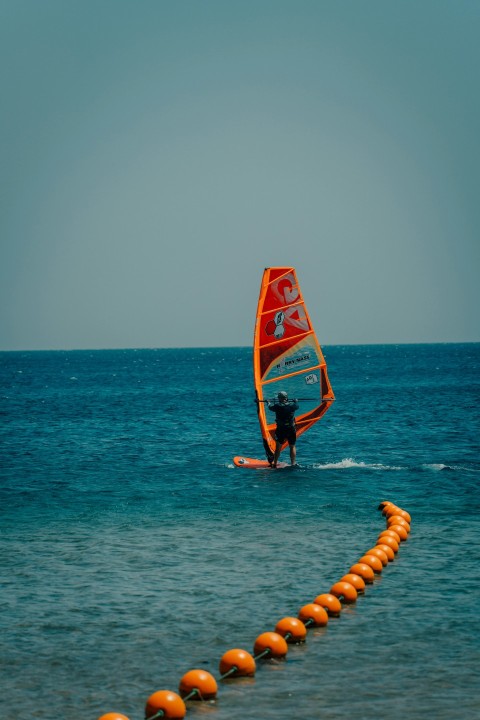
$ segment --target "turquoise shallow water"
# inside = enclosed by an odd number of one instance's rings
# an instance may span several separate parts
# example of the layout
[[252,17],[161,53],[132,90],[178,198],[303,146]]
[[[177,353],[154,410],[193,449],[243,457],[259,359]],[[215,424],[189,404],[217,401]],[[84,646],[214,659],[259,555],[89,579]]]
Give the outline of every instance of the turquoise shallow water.
[[256,637],[332,586],[374,542],[385,521],[376,508],[381,500],[390,499],[412,513],[412,532],[396,559],[357,602],[324,629],[310,631],[305,645],[290,648],[286,662],[261,663],[254,679],[221,682],[216,704],[189,703],[187,716],[234,720],[260,718],[435,718],[440,720],[479,717],[480,605],[478,598],[480,344],[456,345],[332,347],[324,349],[337,400],[322,421],[298,442],[299,469],[273,472],[235,469],[230,461],[234,454],[261,455],[251,378],[251,352],[246,349],[158,350],[0,354],[1,572],[1,718],[91,719],[113,709],[140,720],[147,697],[158,688],[176,690],[182,674],[197,666],[218,675],[219,658],[235,646],[251,651]]

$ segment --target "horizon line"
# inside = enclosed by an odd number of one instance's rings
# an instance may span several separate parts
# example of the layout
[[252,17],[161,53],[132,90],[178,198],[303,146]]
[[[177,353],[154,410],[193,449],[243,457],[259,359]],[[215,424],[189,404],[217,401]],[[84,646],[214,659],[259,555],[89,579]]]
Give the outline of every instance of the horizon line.
[[[0,349],[0,353],[45,352],[106,352],[110,351],[114,352],[137,351],[184,350],[207,350],[230,349],[253,349],[251,345],[217,345],[205,346],[147,346],[135,347],[131,346],[117,347],[89,347],[81,348],[69,347],[47,348],[30,348]],[[436,341],[414,342],[365,342],[321,343],[321,348],[346,347],[390,346],[414,346],[437,345],[471,345],[480,344],[480,340],[466,340],[464,341]]]

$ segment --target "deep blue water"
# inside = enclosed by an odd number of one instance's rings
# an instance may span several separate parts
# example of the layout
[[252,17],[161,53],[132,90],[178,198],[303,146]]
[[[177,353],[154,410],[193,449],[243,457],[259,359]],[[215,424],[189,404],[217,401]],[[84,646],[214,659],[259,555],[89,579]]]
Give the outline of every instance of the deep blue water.
[[176,690],[182,674],[198,666],[219,677],[218,660],[229,648],[240,647],[251,652],[255,638],[332,586],[374,543],[385,522],[376,508],[381,500],[391,500],[412,514],[412,532],[396,558],[359,600],[321,630],[310,631],[305,645],[290,648],[286,662],[261,663],[254,680],[221,682],[216,704],[189,703],[187,717],[238,720],[279,718],[393,720],[432,718],[441,720],[479,717],[480,609],[478,585],[480,482],[480,345],[341,346],[324,348],[336,401],[325,417],[298,442],[298,469],[258,471],[233,468],[232,455],[263,456],[252,391],[251,352],[247,349],[32,352],[0,353],[1,593],[1,669],[0,718],[92,720],[113,709],[140,720],[147,697],[158,688]]

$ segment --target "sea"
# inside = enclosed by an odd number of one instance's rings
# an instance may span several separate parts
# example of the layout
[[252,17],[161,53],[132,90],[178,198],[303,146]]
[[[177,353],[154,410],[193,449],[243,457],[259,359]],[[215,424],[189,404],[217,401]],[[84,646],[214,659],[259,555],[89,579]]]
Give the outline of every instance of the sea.
[[[318,424],[297,440],[298,467],[274,470],[235,468],[232,456],[264,457],[253,394],[252,355],[250,348],[159,349],[0,353],[0,601],[1,719],[94,720],[114,710],[133,720],[143,720],[146,699],[159,689],[177,692],[181,678],[191,669],[203,669],[217,678],[218,692],[215,701],[187,701],[187,718],[206,720],[382,720],[456,720],[480,718],[480,512],[480,344],[329,346],[323,348],[336,401]],[[389,500],[412,515],[411,531],[396,557],[356,601],[323,628],[309,629],[305,644],[290,646],[285,660],[258,660],[255,678],[220,679],[219,662],[225,652],[236,647],[252,653],[256,638],[333,586],[372,545],[387,524],[378,506]]]

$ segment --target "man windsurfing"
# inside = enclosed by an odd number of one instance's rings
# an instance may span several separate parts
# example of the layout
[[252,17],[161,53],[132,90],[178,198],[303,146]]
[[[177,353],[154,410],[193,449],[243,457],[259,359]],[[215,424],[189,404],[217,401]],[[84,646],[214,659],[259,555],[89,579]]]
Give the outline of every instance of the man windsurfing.
[[276,444],[272,467],[276,468],[281,451],[282,444],[287,440],[289,445],[291,466],[295,465],[296,459],[296,435],[295,412],[299,407],[296,400],[289,401],[287,393],[282,391],[277,394],[277,401],[268,401],[268,409],[275,413],[277,426],[276,427],[275,436]]

